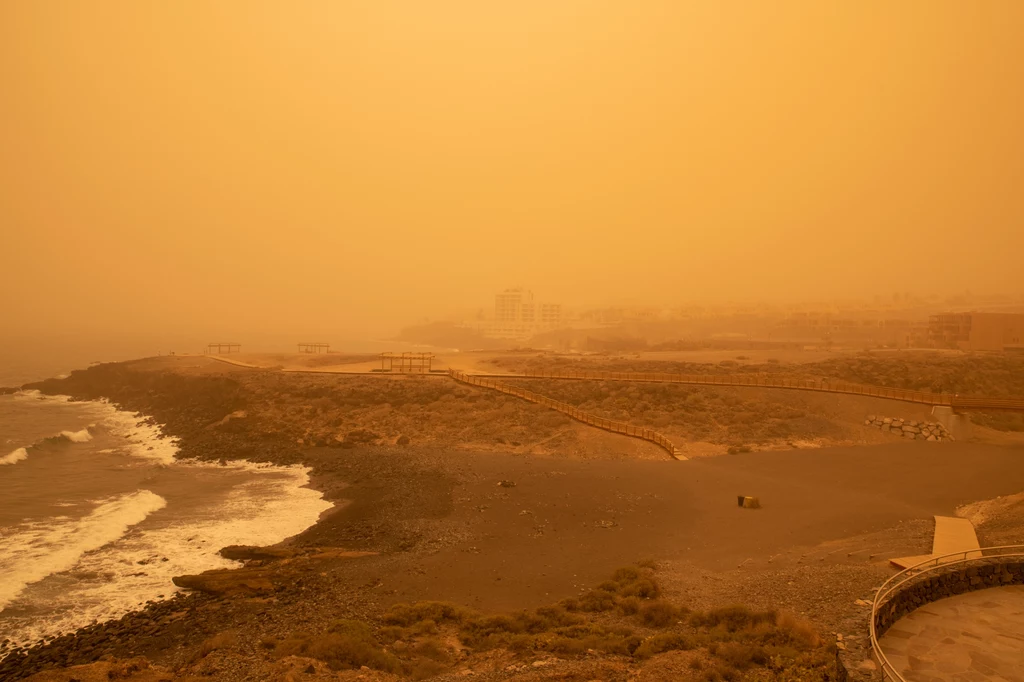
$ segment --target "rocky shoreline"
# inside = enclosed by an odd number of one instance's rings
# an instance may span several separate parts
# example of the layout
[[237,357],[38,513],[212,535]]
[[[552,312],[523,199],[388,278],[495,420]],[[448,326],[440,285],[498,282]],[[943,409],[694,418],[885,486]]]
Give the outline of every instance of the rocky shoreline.
[[6,656],[0,663],[0,680],[17,680],[43,670],[56,667],[66,667],[125,656],[128,651],[150,646],[149,641],[154,638],[180,646],[184,644],[188,635],[184,617],[213,598],[201,593],[179,593],[166,600],[150,602],[144,609],[126,614],[120,619],[93,624],[27,648],[0,649]]
[[[147,415],[147,423],[160,426],[165,436],[178,438],[179,458],[212,461],[239,459],[283,465],[303,464],[303,455],[293,444],[273,437],[252,438],[244,434],[210,430],[209,425],[224,419],[223,411],[234,404],[231,384],[217,378],[181,381],[163,376],[132,372],[127,368],[130,363],[118,363],[75,372],[67,379],[52,379],[11,390],[35,390],[52,395],[68,395],[77,400],[107,399],[119,409]],[[0,680],[17,680],[48,668],[77,665],[164,648],[179,648],[195,642],[201,631],[193,627],[197,616],[225,597],[194,590],[186,593],[177,593],[165,600],[148,602],[144,608],[127,614],[120,619],[94,624],[26,648],[14,648],[10,642],[0,642]]]
[[[947,495],[948,470],[956,470],[963,444],[937,448],[902,442],[850,450],[837,457],[804,450],[743,454],[684,463],[608,457],[548,457],[509,452],[456,449],[437,443],[336,443],[277,428],[285,416],[298,425],[336,381],[336,392],[360,385],[355,380],[311,378],[210,366],[189,374],[167,360],[101,366],[29,387],[82,399],[106,398],[121,408],[146,414],[180,444],[180,457],[217,461],[223,458],[309,466],[311,485],[337,506],[304,532],[272,548],[223,548],[222,556],[243,562],[241,568],[174,578],[175,584],[190,590],[110,622],[99,623],[10,654],[0,664],[0,680],[20,680],[41,671],[106,661],[112,666],[139,659],[153,668],[139,682],[166,680],[398,680],[393,674],[374,670],[327,669],[321,657],[285,657],[271,650],[274,642],[296,641],[296,632],[325,633],[341,618],[383,631],[386,612],[397,603],[434,599],[493,614],[544,608],[595,587],[621,566],[654,556],[667,594],[687,608],[704,610],[738,602],[755,609],[783,608],[811,620],[821,635],[840,634],[855,643],[866,623],[860,601],[892,572],[880,547],[905,555],[928,550],[932,530],[911,511],[938,504],[934,496],[909,504],[889,500],[925,489],[944,499],[986,499],[1024,487],[1024,466],[1010,452],[971,452],[978,475]],[[640,670],[662,669],[649,679],[683,679],[685,656],[649,659],[582,653],[557,657],[544,650],[462,653],[456,640],[446,672],[434,679],[523,680],[575,679],[620,682],[641,679]],[[897,451],[918,465],[914,487],[894,479],[887,493],[853,475],[862,467],[881,466]],[[471,395],[456,410],[447,397],[422,419],[435,419],[457,434],[477,396]],[[736,509],[736,489],[754,481],[764,509],[754,512]],[[777,513],[793,504],[820,528],[795,532]],[[798,493],[813,481],[844,481],[842,485],[812,499]],[[873,523],[871,534],[849,538],[850,526]],[[856,511],[871,507],[870,519],[853,520]],[[69,672],[62,677],[40,677],[38,682],[66,682]],[[269,395],[276,412],[264,420],[266,404]],[[316,424],[332,423],[322,412]]]

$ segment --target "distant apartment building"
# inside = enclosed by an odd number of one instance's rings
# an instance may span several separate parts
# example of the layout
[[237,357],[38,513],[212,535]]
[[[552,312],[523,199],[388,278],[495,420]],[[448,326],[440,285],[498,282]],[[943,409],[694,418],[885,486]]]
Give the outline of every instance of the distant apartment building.
[[495,295],[494,319],[482,329],[486,336],[493,338],[525,339],[541,331],[558,328],[564,321],[562,305],[555,303],[538,303],[535,299],[533,292],[519,287],[503,291]]
[[532,292],[518,289],[508,289],[495,295],[494,321],[500,323],[518,323],[528,319],[532,324],[534,317],[534,297]]
[[930,316],[928,334],[931,345],[942,348],[957,348],[963,350],[993,351],[1024,350],[1024,314],[1014,313],[997,313],[967,312],[965,313],[947,313]]
[[554,328],[560,326],[564,320],[562,305],[554,303],[544,303],[540,305],[540,311],[538,321],[541,327],[548,328]]

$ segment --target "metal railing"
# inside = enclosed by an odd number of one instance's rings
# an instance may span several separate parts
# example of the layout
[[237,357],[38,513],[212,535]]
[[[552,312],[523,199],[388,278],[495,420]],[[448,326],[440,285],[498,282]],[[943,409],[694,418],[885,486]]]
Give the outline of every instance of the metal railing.
[[1007,398],[963,397],[955,394],[894,388],[828,379],[803,379],[777,378],[761,374],[741,375],[723,375],[633,372],[581,371],[543,371],[527,370],[516,374],[493,374],[481,375],[489,378],[518,379],[536,378],[553,379],[600,380],[725,386],[777,388],[851,394],[938,406],[947,406],[958,409],[985,410],[1015,410],[1024,411],[1024,399]]
[[872,649],[880,665],[884,677],[897,682],[908,682],[890,662],[883,652],[878,640],[877,625],[879,610],[885,605],[911,581],[930,573],[946,572],[952,567],[967,564],[978,564],[982,565],[1008,558],[1024,559],[1024,545],[1010,545],[967,550],[933,557],[904,570],[887,580],[878,590],[873,601],[870,618],[870,637]]
[[491,389],[541,405],[565,414],[571,418],[586,424],[612,432],[644,440],[655,444],[666,450],[675,459],[679,459],[679,452],[671,441],[659,432],[626,423],[600,417],[583,411],[570,404],[558,401],[522,388],[510,386],[485,378],[456,370],[449,370],[449,375],[456,380],[467,384]]

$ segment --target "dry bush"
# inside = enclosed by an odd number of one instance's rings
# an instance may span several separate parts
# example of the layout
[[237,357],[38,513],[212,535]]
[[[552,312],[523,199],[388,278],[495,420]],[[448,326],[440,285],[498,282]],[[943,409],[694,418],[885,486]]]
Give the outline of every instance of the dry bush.
[[787,634],[789,643],[801,649],[810,649],[817,648],[821,643],[820,637],[812,625],[807,621],[786,612],[778,613],[775,624],[779,631]]
[[[745,670],[751,675],[773,674],[781,679],[827,680],[832,659],[809,624],[787,614],[730,606],[692,615],[682,624],[679,619],[690,611],[660,599],[641,598],[638,594],[660,594],[654,571],[649,565],[621,567],[610,579],[581,597],[533,610],[485,616],[444,601],[394,605],[384,616],[385,625],[375,633],[365,624],[353,621],[338,621],[327,632],[316,637],[299,633],[275,646],[274,656],[304,655],[322,659],[335,669],[363,665],[423,680],[450,669],[456,657],[439,640],[423,635],[438,632],[454,633],[465,647],[477,652],[500,648],[521,655],[537,652],[567,656],[581,656],[596,652],[642,660],[673,650],[706,649],[707,653],[691,659],[690,667],[710,680],[738,680]],[[630,628],[617,625],[621,615],[630,616],[649,633],[651,627],[663,630],[645,638]],[[379,642],[394,643],[392,652],[385,651]],[[709,656],[714,662],[709,666],[701,661]]]
[[707,682],[734,682],[741,679],[740,673],[735,669],[721,663],[717,663],[714,667],[705,669],[701,679]]
[[560,606],[538,608],[535,612],[524,611],[503,615],[469,618],[464,621],[460,629],[460,637],[463,643],[474,648],[487,649],[502,645],[516,635],[535,635],[555,631],[561,628],[570,628],[582,622],[581,618],[570,613]]
[[776,611],[754,611],[744,606],[735,605],[713,609],[705,614],[697,613],[692,614],[690,621],[694,627],[719,628],[728,633],[734,633],[745,630],[749,630],[761,624],[774,624],[776,619]]
[[438,661],[427,659],[414,662],[411,666],[408,672],[409,679],[418,681],[428,679],[444,673],[448,668],[448,666]]
[[604,590],[591,590],[578,599],[578,610],[593,613],[607,611],[614,609],[616,605],[616,599],[615,595]]
[[450,664],[452,659],[451,655],[447,648],[437,640],[432,638],[428,638],[420,642],[410,649],[410,653],[415,657],[429,659],[436,662]]
[[654,571],[649,568],[643,568],[639,566],[631,566],[617,569],[612,577],[611,582],[615,583],[618,595],[625,597],[637,597],[643,599],[655,599],[660,596],[661,590],[654,577]]
[[717,648],[715,656],[721,659],[730,666],[737,669],[744,670],[755,665],[762,666],[768,662],[768,656],[762,646],[735,642],[728,642]]
[[641,638],[633,635],[595,626],[588,629],[588,633],[569,632],[538,642],[538,646],[542,646],[544,650],[563,655],[581,655],[592,650],[610,654],[627,656],[633,654],[642,642]]
[[643,641],[634,653],[635,657],[643,659],[662,653],[673,650],[689,650],[695,648],[695,643],[691,638],[679,633],[667,633],[656,635]]
[[296,633],[277,644],[274,653],[279,658],[292,655],[309,657],[324,661],[334,670],[352,669],[364,666],[397,674],[403,672],[402,662],[395,656],[387,652],[377,643],[372,629],[363,622],[348,620],[339,620],[332,624],[326,633],[314,636],[306,633]]
[[632,384],[624,382],[579,380],[569,381],[519,380],[519,385],[599,416],[653,428],[684,434],[687,438],[742,446],[746,443],[765,442],[827,431],[835,428],[824,419],[809,415],[803,410],[790,405],[791,398],[767,394],[761,398],[744,397],[734,389],[665,384]]
[[1024,414],[1018,413],[996,412],[971,412],[969,416],[972,422],[985,427],[1000,431],[1015,432],[1024,432]]
[[644,603],[640,606],[639,613],[640,618],[644,625],[651,627],[663,628],[675,622],[679,615],[679,609],[665,601],[658,600]]
[[618,600],[617,608],[620,613],[624,615],[633,615],[639,612],[641,605],[640,599],[636,597],[626,597]]
[[458,623],[470,615],[469,611],[457,605],[447,602],[422,601],[411,604],[396,604],[383,617],[383,621],[389,625],[407,627],[428,620],[436,624],[447,623]]

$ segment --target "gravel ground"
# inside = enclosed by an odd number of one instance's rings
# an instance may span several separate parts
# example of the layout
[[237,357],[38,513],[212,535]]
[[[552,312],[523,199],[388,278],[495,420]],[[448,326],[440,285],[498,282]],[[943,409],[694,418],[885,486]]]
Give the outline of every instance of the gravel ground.
[[[154,667],[123,679],[350,679],[383,680],[396,678],[370,670],[335,672],[307,660],[275,660],[259,644],[267,636],[283,637],[296,630],[321,631],[339,617],[375,623],[392,603],[425,599],[447,600],[488,613],[547,605],[597,585],[616,568],[647,558],[659,561],[659,576],[672,600],[698,610],[733,603],[786,610],[807,617],[826,639],[840,634],[857,660],[866,634],[867,608],[856,603],[893,573],[887,558],[927,551],[931,541],[931,514],[951,514],[957,505],[1024,491],[1024,458],[1020,449],[959,444],[898,444],[870,447],[752,453],[687,462],[564,459],[420,446],[305,447],[250,427],[240,430],[223,417],[245,406],[246,393],[226,375],[181,377],[154,385],[152,375],[120,370],[47,383],[42,389],[89,398],[108,396],[125,407],[149,413],[182,441],[182,455],[214,459],[243,456],[262,461],[303,462],[313,468],[313,485],[338,506],[318,524],[284,544],[294,550],[331,547],[374,553],[359,557],[298,558],[250,566],[263,571],[269,586],[220,594],[189,593],[6,658],[0,664],[0,679],[14,681],[45,670],[55,671],[46,680],[86,679],[112,663],[141,656]],[[640,662],[611,656],[530,660],[499,651],[471,655],[441,679],[502,680],[686,680],[692,655],[677,651]],[[1017,516],[991,516],[1000,537],[1010,537],[1019,526],[1019,505],[1001,506]],[[201,656],[204,642],[223,631],[233,633],[232,645]],[[734,500],[741,494],[760,496],[762,510],[739,509]],[[94,668],[57,673],[63,667],[87,664]]]

